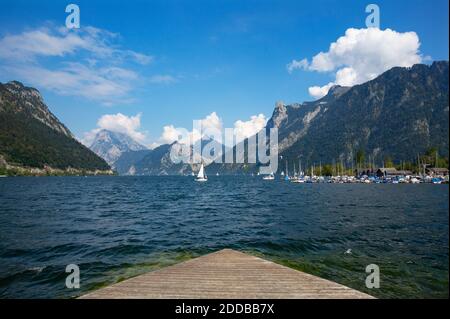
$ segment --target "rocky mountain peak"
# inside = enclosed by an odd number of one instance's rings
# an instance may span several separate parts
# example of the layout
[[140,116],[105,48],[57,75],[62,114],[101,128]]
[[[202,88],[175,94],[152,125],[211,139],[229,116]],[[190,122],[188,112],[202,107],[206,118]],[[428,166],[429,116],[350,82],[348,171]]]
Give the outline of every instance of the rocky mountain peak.
[[5,84],[0,83],[0,157],[6,161],[24,169],[23,166],[39,169],[46,168],[64,170],[70,169],[103,170],[109,170],[107,163],[77,141],[69,131],[48,108],[38,90],[28,87],[17,81],[12,81]]
[[445,72],[449,67],[449,62],[447,61],[436,61],[432,63],[431,68],[434,69],[439,70],[441,72]]
[[267,127],[270,128],[276,127],[276,128],[280,127],[283,122],[288,118],[288,110],[286,105],[281,101],[280,101],[276,103],[275,108],[273,114],[271,118],[267,123]]
[[331,87],[327,95],[330,96],[334,96],[332,97],[337,98],[344,94],[350,90],[350,87],[346,87],[338,85],[335,85]]
[[9,82],[5,85],[12,87],[14,87],[18,89],[21,89],[25,87],[26,86],[22,85],[24,84],[18,81],[14,80]]
[[289,117],[275,108],[273,118],[268,123],[279,123],[279,148],[284,156],[293,157],[303,156],[306,161],[324,161],[329,163],[342,159],[348,163],[352,163],[355,152],[362,149],[366,154],[380,164],[386,156],[396,160],[413,161],[417,153],[423,153],[428,149],[435,146],[443,156],[448,156],[448,82],[448,61],[440,61],[430,65],[418,64],[411,67],[394,67],[370,81],[351,87],[333,86],[327,95],[318,101],[304,103],[297,112],[288,106]]
[[13,94],[19,95],[20,97],[29,100],[31,103],[33,99],[37,99],[40,103],[44,104],[44,107],[47,108],[43,101],[42,95],[40,93],[37,89],[31,87],[27,87],[23,85],[24,84],[18,81],[9,81],[5,86],[8,91]]
[[108,164],[113,165],[122,154],[126,152],[135,151],[147,150],[147,148],[131,138],[131,137],[125,134],[102,129],[96,135],[90,147],[91,150],[104,159],[105,159]]
[[44,102],[42,96],[38,90],[34,88],[25,86],[20,81],[12,81],[5,84],[0,84],[1,99],[4,100],[10,101],[9,106],[3,106],[10,108],[14,112],[25,112],[49,127],[69,137],[73,138],[72,133],[50,112],[48,107]]
[[95,138],[95,141],[98,142],[111,142],[112,138],[112,134],[116,134],[115,133],[108,131],[104,129],[102,129],[102,130],[98,132]]

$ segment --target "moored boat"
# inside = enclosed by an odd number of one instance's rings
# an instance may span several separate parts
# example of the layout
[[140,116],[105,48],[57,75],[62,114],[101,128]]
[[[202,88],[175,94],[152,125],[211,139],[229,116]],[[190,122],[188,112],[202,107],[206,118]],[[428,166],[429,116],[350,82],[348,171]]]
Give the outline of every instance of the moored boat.
[[275,177],[273,173],[272,173],[268,175],[263,177],[263,180],[269,180],[271,181],[275,179]]

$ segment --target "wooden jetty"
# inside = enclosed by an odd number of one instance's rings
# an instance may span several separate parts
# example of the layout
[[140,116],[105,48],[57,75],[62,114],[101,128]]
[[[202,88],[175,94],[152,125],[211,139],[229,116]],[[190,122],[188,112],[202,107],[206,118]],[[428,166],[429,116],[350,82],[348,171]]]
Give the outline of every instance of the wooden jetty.
[[214,299],[222,298],[227,299],[360,299],[374,298],[369,295],[330,281],[237,251],[229,249],[226,249],[141,275],[92,292],[80,297],[84,299],[119,299],[126,298],[141,299],[150,298],[173,299],[201,299],[205,298]]

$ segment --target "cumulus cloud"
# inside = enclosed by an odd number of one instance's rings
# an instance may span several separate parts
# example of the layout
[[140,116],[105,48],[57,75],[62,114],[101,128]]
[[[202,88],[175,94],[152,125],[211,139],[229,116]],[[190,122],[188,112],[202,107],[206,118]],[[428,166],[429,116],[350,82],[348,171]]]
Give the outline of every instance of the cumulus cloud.
[[131,68],[131,64],[147,65],[153,60],[152,56],[126,49],[122,49],[118,43],[119,35],[111,32],[93,27],[88,26],[81,29],[73,29],[48,27],[5,36],[0,39],[0,70],[12,77],[26,82],[37,87],[51,90],[59,94],[65,95],[80,96],[109,105],[128,102],[131,100],[128,95],[133,86],[140,77],[138,73]]
[[238,143],[245,139],[250,137],[256,134],[264,128],[267,124],[267,120],[264,114],[257,115],[251,116],[250,120],[246,121],[239,120],[234,123],[234,133],[236,137],[236,143]]
[[201,121],[201,126],[203,131],[221,131],[223,127],[222,126],[222,121],[220,117],[218,116],[216,112],[212,112],[212,113],[208,115],[203,119]]
[[313,97],[317,99],[318,99],[326,95],[331,87],[332,87],[336,84],[334,82],[330,82],[330,83],[326,85],[321,87],[319,86],[313,86],[309,88],[308,89],[309,94]]
[[168,125],[163,127],[163,131],[159,140],[159,144],[170,144],[180,139],[183,133],[181,129],[177,128],[176,129],[174,125]]
[[305,59],[298,61],[295,60],[287,66],[288,71],[291,72],[296,69],[302,69],[319,72],[334,72],[335,76],[335,81],[324,86],[314,86],[309,89],[309,93],[315,98],[319,98],[327,94],[328,90],[334,85],[351,86],[363,83],[373,79],[382,73],[395,66],[408,67],[423,61],[422,56],[419,51],[420,43],[418,35],[414,32],[409,32],[401,33],[390,29],[382,30],[377,28],[357,29],[351,28],[346,31],[344,35],[331,44],[327,52],[321,52],[314,56],[310,62]]
[[[218,142],[223,143],[224,135],[224,131],[223,122],[216,112],[212,112],[200,121],[202,127],[196,126],[191,130],[184,128],[178,128],[173,125],[168,125],[163,127],[163,131],[159,139],[154,145],[157,146],[163,144],[170,144],[176,141],[183,143],[194,143],[203,138],[212,138],[216,139],[221,138]],[[238,120],[234,122],[234,127],[232,128],[235,138],[234,142],[237,143],[256,134],[266,126],[267,120],[264,114],[258,114],[250,117],[248,121]]]
[[102,130],[108,130],[114,132],[125,134],[133,139],[138,142],[144,144],[147,139],[147,133],[140,130],[141,126],[141,113],[134,116],[127,116],[121,113],[115,114],[106,114],[100,117],[97,123],[97,128],[85,133],[83,138],[81,140],[84,145],[90,146],[92,143],[97,133]]
[[184,128],[178,128],[173,125],[168,125],[163,127],[163,131],[157,143],[158,144],[170,144],[176,141],[183,143],[194,143],[204,137],[214,135],[214,133],[222,132],[222,121],[215,111],[203,118],[191,130]]

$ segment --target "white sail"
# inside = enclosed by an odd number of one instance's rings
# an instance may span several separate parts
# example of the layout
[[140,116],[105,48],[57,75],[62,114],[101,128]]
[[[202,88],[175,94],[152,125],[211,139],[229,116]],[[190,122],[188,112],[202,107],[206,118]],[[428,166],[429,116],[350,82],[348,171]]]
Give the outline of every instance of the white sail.
[[197,178],[202,179],[203,179],[205,178],[204,173],[204,167],[202,163],[199,171],[199,172],[197,176]]
[[206,182],[207,180],[207,176],[205,174],[204,166],[202,162],[200,169],[196,178],[195,177],[195,181],[202,182]]

